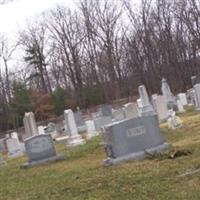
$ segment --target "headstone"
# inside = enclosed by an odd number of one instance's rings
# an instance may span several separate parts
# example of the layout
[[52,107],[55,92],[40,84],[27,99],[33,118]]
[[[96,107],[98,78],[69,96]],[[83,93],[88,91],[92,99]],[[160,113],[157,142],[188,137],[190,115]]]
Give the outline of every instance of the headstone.
[[177,116],[176,115],[175,111],[171,110],[169,110],[168,113],[169,117],[167,123],[168,121],[168,128],[174,130],[178,128],[181,128],[182,127],[182,123],[181,119]]
[[104,162],[105,165],[111,165],[116,164],[123,161],[133,159],[141,159],[148,155],[151,155],[158,152],[168,149],[170,145],[166,143],[164,137],[160,132],[158,120],[156,115],[149,116],[144,116],[136,118],[127,119],[123,121],[115,122],[104,127],[103,136],[103,143],[107,154],[107,158]]
[[70,110],[65,110],[64,113],[65,123],[67,127],[67,129],[69,132],[69,138],[67,140],[67,146],[75,146],[85,144],[85,140],[78,134],[78,130],[76,126],[74,115],[72,111],[72,110],[68,109]]
[[194,92],[195,92],[194,96],[196,103],[196,105],[195,106],[197,111],[200,111],[200,84],[195,84],[194,87]]
[[26,136],[27,135],[29,137],[33,136],[38,134],[38,130],[36,124],[35,118],[33,113],[31,112],[27,113],[26,112],[23,120]]
[[41,135],[45,134],[44,126],[38,126],[38,131],[39,135]]
[[98,133],[95,128],[95,125],[93,120],[88,120],[84,123],[86,123],[87,137],[89,139],[97,135],[98,135]]
[[147,93],[146,89],[144,85],[140,85],[138,89],[140,98],[142,103],[142,108],[141,115],[143,116],[154,115],[155,113],[151,104],[150,105],[149,97]]
[[114,120],[115,119],[117,121],[124,120],[125,119],[125,115],[123,109],[119,109],[117,110],[113,110],[112,115]]
[[17,132],[12,132],[11,134],[11,138],[14,139],[16,139],[20,144],[19,138]]
[[44,132],[51,135],[53,139],[57,138],[59,136],[56,126],[57,125],[53,123],[51,121],[44,130],[46,131]]
[[10,138],[6,140],[6,142],[8,153],[8,157],[11,158],[12,158],[24,155],[24,144],[22,143],[18,143],[20,142],[16,139]]
[[94,120],[95,128],[97,132],[101,132],[101,128],[108,124],[112,122],[112,117],[108,116],[101,116],[103,117],[99,117],[92,119]]
[[180,93],[176,96],[178,96],[178,98],[181,102],[183,106],[185,106],[189,103],[187,103],[187,98],[185,93]]
[[137,105],[134,103],[128,103],[124,105],[123,108],[124,114],[126,119],[127,117],[127,119],[130,118],[135,118],[139,116],[139,111]]
[[140,110],[143,106],[142,107],[142,102],[140,98],[138,99],[137,100],[137,105],[139,109],[140,107]]
[[100,105],[97,110],[98,110],[99,113],[101,113],[101,116],[112,116],[112,106],[108,105]]
[[163,78],[162,81],[162,85],[161,87],[162,93],[165,98],[167,103],[168,109],[174,109],[175,111],[176,107],[175,100],[173,95],[167,82],[166,79]]
[[57,157],[56,152],[51,135],[47,134],[43,135],[40,135],[34,136],[25,140],[25,147],[26,153],[28,157],[28,162],[24,164],[20,167],[25,168],[32,166],[40,164],[42,164],[59,160],[64,158],[62,156],[58,156]]
[[5,138],[1,139],[0,140],[0,152],[5,152],[6,151]]
[[7,164],[6,163],[1,155],[0,156],[0,166],[5,165],[3,164]]
[[85,132],[86,130],[86,125],[84,119],[83,119],[81,111],[78,111],[74,113],[74,116],[78,131],[78,132],[82,133],[80,132]]
[[153,103],[155,107],[155,110],[158,116],[159,121],[162,122],[166,121],[168,117],[168,110],[166,100],[164,96],[159,95],[156,95],[152,96],[152,101],[155,103]]
[[180,113],[184,113],[185,111],[185,110],[182,103],[180,99],[178,99],[177,102],[178,112]]

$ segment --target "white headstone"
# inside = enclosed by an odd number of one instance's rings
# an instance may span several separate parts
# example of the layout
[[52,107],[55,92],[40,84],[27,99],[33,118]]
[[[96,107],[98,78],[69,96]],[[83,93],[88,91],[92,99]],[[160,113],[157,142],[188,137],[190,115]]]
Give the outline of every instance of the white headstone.
[[167,82],[166,79],[163,78],[162,80],[162,84],[161,88],[163,96],[166,98],[167,103],[170,102],[174,102],[174,100],[173,95]]
[[123,108],[124,113],[126,118],[134,118],[139,117],[139,111],[137,105],[134,103],[128,103],[124,105]]
[[152,101],[154,102],[155,110],[158,116],[159,121],[161,122],[167,120],[168,116],[168,112],[166,100],[164,96],[158,95],[152,95]]
[[93,120],[87,120],[86,122],[85,120],[87,133],[87,138],[89,139],[97,135],[98,135],[98,133],[95,128],[95,125]]
[[11,138],[14,139],[16,139],[19,143],[19,140],[17,132],[12,132],[11,134]]
[[6,140],[6,143],[8,151],[8,156],[11,158],[21,156],[24,154],[24,144],[22,143],[18,143],[20,142],[16,139],[15,139],[10,138]]
[[181,101],[181,100],[178,99],[177,102],[178,112],[180,113],[184,113],[185,111],[185,110]]
[[188,104],[187,102],[187,98],[185,93],[180,93],[179,92],[178,97],[182,104],[184,106]]
[[76,126],[74,115],[71,109],[67,110],[64,111],[65,124],[67,128],[67,129],[69,132],[69,138],[67,140],[67,145],[70,146],[75,146],[83,144],[85,144],[85,140],[83,140],[81,136],[78,134],[78,130]]
[[38,130],[37,128],[34,114],[31,112],[27,113],[26,112],[23,120],[25,131],[27,136],[30,137],[36,135],[38,135]]
[[150,105],[149,97],[147,93],[146,89],[144,85],[142,85],[138,87],[139,94],[142,104],[142,111],[141,115],[143,116],[147,116],[150,115],[155,114],[155,113],[151,104]]
[[45,126],[38,126],[38,131],[39,135],[41,135],[45,134],[44,127]]
[[196,110],[200,110],[200,84],[196,84],[195,86],[194,84],[194,90],[195,94],[194,95],[196,103],[195,108],[196,106]]

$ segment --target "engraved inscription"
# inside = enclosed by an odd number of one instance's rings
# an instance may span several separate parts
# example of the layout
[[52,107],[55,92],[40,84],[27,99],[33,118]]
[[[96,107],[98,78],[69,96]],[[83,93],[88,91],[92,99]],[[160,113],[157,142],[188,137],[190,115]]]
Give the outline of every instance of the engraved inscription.
[[136,137],[137,136],[146,134],[146,130],[144,126],[141,126],[137,127],[129,129],[126,131],[127,137]]
[[34,153],[39,153],[45,151],[46,151],[52,148],[52,145],[48,138],[36,138],[31,142],[30,146],[31,148],[31,152]]

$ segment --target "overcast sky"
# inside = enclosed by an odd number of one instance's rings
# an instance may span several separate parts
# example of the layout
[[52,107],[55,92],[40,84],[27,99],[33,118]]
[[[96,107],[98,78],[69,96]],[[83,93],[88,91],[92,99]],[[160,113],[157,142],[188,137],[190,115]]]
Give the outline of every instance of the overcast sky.
[[74,3],[78,0],[15,0],[15,1],[2,5],[0,5],[0,32],[3,32],[7,33],[15,31],[20,27],[23,27],[26,22],[27,19],[41,13],[43,11],[49,9],[53,7],[57,4],[64,4],[70,7],[73,7]]

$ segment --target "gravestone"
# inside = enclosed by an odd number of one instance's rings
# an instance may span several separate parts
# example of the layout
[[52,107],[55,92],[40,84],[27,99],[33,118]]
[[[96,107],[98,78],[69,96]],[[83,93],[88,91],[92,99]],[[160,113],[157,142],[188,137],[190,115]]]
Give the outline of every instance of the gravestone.
[[171,110],[169,110],[168,113],[169,117],[167,121],[168,125],[168,129],[170,129],[174,130],[178,128],[181,128],[182,126],[182,122],[180,118],[181,117],[176,116],[176,115],[175,111]]
[[19,139],[18,134],[17,132],[12,132],[11,134],[11,138],[14,139],[15,139],[19,142],[17,143],[20,143]]
[[163,122],[167,120],[168,116],[168,110],[166,100],[164,96],[159,95],[155,95],[153,96],[152,94],[152,100],[155,107],[155,110],[158,116],[159,122]]
[[80,132],[85,132],[86,130],[86,125],[84,120],[82,116],[82,113],[79,111],[78,111],[74,113],[74,116],[78,131],[78,132],[82,133]]
[[6,144],[8,152],[8,157],[11,158],[12,158],[24,155],[24,144],[19,142],[19,140],[17,139],[10,138],[6,140]]
[[64,111],[65,124],[67,127],[68,132],[69,130],[69,137],[67,139],[67,146],[75,146],[85,144],[85,140],[81,137],[82,136],[78,134],[78,130],[76,126],[74,115],[71,109],[67,110]]
[[118,121],[123,120],[125,119],[125,115],[123,109],[119,109],[117,110],[113,110],[112,115],[114,120]]
[[95,128],[97,132],[101,132],[101,128],[106,125],[112,122],[112,117],[108,116],[101,116],[103,117],[98,117],[93,119],[95,126]]
[[95,125],[93,120],[88,120],[84,123],[86,123],[87,137],[87,139],[89,139],[93,137],[98,135],[98,133],[95,128]]
[[108,105],[100,105],[99,107],[98,105],[97,112],[102,114],[100,115],[102,116],[112,116],[112,106]]
[[25,113],[23,121],[26,135],[29,137],[33,136],[38,134],[38,131],[36,123],[34,114],[31,112],[27,113]]
[[181,102],[183,106],[185,106],[189,103],[187,103],[187,98],[185,93],[180,93],[176,96],[178,96],[178,98]]
[[194,84],[194,93],[195,91],[194,96],[196,102],[195,107],[195,109],[198,111],[200,111],[200,84],[196,84],[195,86]]
[[38,131],[39,135],[41,135],[45,134],[44,126],[38,126]]
[[56,125],[55,123],[50,122],[49,124],[48,122],[47,128],[46,126],[44,130],[46,134],[50,134],[52,137],[52,139],[54,139],[58,137],[59,136]]
[[176,110],[177,108],[176,106],[174,97],[168,84],[166,80],[166,79],[163,78],[162,81],[161,89],[162,93],[166,100],[168,109],[171,109]]
[[1,155],[0,156],[0,166],[5,165],[3,164],[7,164],[6,163]]
[[5,152],[6,151],[5,138],[1,139],[0,140],[0,152]]
[[137,159],[143,159],[145,156],[160,152],[169,148],[171,146],[165,142],[164,136],[160,132],[159,125],[156,114],[150,116],[146,116],[135,118],[127,119],[123,121],[115,122],[104,127],[103,136],[103,142],[107,156],[107,158],[104,162],[105,165],[112,165],[126,160]]
[[130,118],[135,118],[139,116],[139,111],[137,105],[134,103],[128,103],[124,105],[123,108],[124,114],[126,119],[127,117],[127,119]]
[[154,115],[155,113],[151,104],[150,105],[149,97],[147,93],[146,89],[144,85],[142,85],[138,87],[139,94],[142,104],[141,115],[143,116]]
[[177,102],[178,112],[180,113],[184,113],[185,111],[185,110],[182,103],[180,99],[178,99]]
[[32,166],[46,163],[51,162],[57,161],[63,159],[63,156],[57,155],[56,152],[51,135],[50,134],[46,134],[44,135],[40,135],[34,136],[25,140],[25,147],[26,153],[28,157],[28,162],[22,165],[21,167],[23,168],[27,168]]

